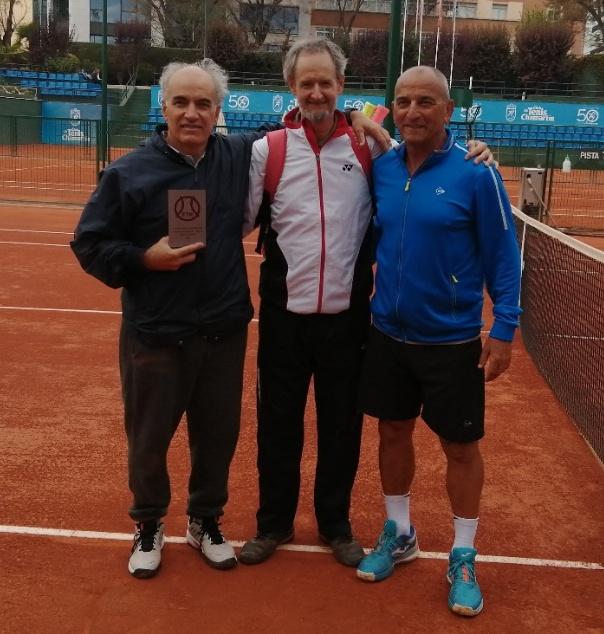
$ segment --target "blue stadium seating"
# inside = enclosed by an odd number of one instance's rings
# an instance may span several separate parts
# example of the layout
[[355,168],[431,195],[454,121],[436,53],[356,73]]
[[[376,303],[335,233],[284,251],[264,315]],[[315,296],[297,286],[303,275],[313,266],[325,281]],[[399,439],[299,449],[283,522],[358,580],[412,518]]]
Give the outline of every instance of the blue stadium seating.
[[101,86],[96,83],[87,81],[77,73],[58,73],[41,71],[14,69],[0,69],[0,77],[7,77],[18,81],[19,85],[26,88],[38,88],[41,94],[57,96],[75,96],[94,97],[100,94],[101,90]]

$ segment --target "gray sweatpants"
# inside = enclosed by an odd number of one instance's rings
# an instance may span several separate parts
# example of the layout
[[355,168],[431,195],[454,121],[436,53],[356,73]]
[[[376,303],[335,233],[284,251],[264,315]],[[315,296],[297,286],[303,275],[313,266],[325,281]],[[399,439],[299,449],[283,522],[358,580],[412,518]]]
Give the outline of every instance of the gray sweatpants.
[[239,434],[244,361],[248,329],[223,337],[195,335],[175,345],[151,345],[143,340],[127,325],[122,324],[120,339],[120,368],[125,415],[125,425],[128,442],[128,462],[129,486],[134,499],[128,514],[137,522],[161,518],[166,514],[170,500],[170,483],[167,468],[167,456],[169,445],[182,417],[186,412],[191,463],[187,515],[198,517],[222,515],[228,496],[227,488],[229,469]]

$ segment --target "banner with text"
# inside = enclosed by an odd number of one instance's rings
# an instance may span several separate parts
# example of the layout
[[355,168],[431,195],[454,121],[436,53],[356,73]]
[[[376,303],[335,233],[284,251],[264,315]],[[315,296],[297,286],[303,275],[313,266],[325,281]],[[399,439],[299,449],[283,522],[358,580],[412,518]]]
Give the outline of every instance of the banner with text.
[[94,145],[96,141],[96,121],[101,119],[101,106],[94,104],[59,102],[42,102],[42,142],[50,144],[77,145],[90,144]]
[[[564,125],[573,126],[587,125],[592,126],[602,126],[604,117],[604,105],[596,104],[495,100],[484,100],[476,99],[469,112],[464,108],[455,108],[452,121],[465,121],[467,114],[473,121],[493,123]],[[225,113],[234,112],[256,114],[284,114],[296,106],[296,100],[290,92],[252,91],[242,91],[234,90],[224,98],[223,109]],[[376,104],[381,102],[377,95],[345,94],[338,97],[337,106],[340,110],[349,107],[361,109],[366,101]],[[161,97],[159,86],[152,86],[151,91],[151,108],[161,108]]]

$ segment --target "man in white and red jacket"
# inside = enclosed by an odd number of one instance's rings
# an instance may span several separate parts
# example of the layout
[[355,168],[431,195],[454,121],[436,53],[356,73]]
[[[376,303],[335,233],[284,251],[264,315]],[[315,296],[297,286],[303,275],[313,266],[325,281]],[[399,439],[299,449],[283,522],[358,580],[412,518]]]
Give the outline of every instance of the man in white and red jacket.
[[[336,110],[336,99],[343,89],[346,60],[338,47],[327,40],[310,40],[297,42],[290,50],[284,63],[284,75],[300,106],[286,116],[285,154],[280,177],[270,207],[270,222],[262,228],[264,260],[261,264],[258,369],[258,457],[260,504],[257,514],[258,534],[244,545],[239,558],[242,563],[259,563],[271,556],[278,544],[293,540],[294,522],[299,492],[305,409],[310,379],[314,378],[318,442],[314,503],[320,536],[331,545],[338,562],[355,567],[364,554],[359,544],[353,540],[349,517],[350,496],[358,464],[362,416],[357,404],[357,385],[369,321],[369,298],[372,282],[369,228],[373,209],[369,180],[371,158],[382,153],[372,139],[361,149],[355,139],[343,113]],[[247,230],[253,229],[264,197],[269,141],[253,146]]]
[[362,357],[369,327],[369,297],[372,286],[370,230],[372,207],[370,181],[371,161],[383,152],[373,138],[359,146],[343,114],[336,109],[336,99],[343,91],[346,60],[342,52],[331,40],[309,39],[296,42],[284,60],[284,77],[299,105],[285,117],[286,130],[278,136],[253,143],[245,233],[260,223],[264,260],[261,266],[258,365],[258,459],[260,503],[257,515],[257,535],[245,544],[238,559],[245,564],[259,564],[273,554],[278,545],[292,540],[300,483],[300,466],[304,434],[304,414],[310,381],[314,381],[318,442],[314,494],[314,507],[321,539],[330,545],[338,562],[356,567],[364,552],[353,538],[349,518],[350,498],[359,458],[362,419],[357,394]]

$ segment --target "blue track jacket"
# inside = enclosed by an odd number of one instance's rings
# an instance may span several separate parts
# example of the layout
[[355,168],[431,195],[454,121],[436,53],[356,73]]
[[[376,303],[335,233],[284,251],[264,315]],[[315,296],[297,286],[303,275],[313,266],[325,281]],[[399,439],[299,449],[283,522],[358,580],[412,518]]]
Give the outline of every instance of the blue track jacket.
[[407,171],[404,144],[378,158],[373,164],[373,178],[377,208],[377,272],[372,307],[373,324],[378,330],[400,341],[435,344],[460,342],[479,337],[482,325],[483,290],[485,285],[494,305],[494,322],[489,336],[510,342],[518,325],[520,282],[520,259],[510,204],[500,176],[496,169],[464,160],[467,149],[456,143],[453,135],[449,132],[443,149],[433,153],[411,177]]

